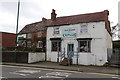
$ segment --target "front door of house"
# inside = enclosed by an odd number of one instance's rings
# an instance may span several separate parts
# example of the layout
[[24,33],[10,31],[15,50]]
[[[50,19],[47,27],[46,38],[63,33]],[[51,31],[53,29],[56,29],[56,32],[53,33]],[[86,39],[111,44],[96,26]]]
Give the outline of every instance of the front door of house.
[[74,44],[68,44],[67,49],[67,54],[68,58],[72,58],[74,55]]

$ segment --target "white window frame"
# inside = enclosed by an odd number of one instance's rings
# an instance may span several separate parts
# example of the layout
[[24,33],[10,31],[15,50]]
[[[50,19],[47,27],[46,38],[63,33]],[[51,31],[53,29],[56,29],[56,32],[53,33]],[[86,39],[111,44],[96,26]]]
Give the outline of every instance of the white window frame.
[[55,35],[59,35],[60,33],[59,27],[54,27],[54,31],[53,34]]
[[[91,40],[78,40],[78,46],[79,52],[83,53],[81,52],[90,53],[91,53]],[[87,48],[85,49],[87,50],[80,51],[82,45],[80,44],[82,41],[86,41],[87,43],[86,48],[84,45],[83,47],[84,49]]]
[[38,41],[37,49],[38,48],[43,48],[43,42],[42,41]]
[[32,42],[31,41],[27,41],[27,47],[30,48],[32,47]]
[[32,38],[32,33],[28,33],[27,36],[27,38]]
[[42,32],[40,31],[37,33],[39,38],[40,37],[42,36]]
[[88,31],[88,25],[86,24],[82,25],[81,24],[80,33],[87,33]]

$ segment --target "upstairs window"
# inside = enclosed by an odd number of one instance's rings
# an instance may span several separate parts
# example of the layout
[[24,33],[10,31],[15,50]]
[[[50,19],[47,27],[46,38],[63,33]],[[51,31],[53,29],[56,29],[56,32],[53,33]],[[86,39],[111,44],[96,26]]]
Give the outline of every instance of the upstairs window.
[[27,37],[30,38],[32,38],[32,33],[28,33]]
[[59,31],[59,27],[54,27],[54,35],[58,35],[60,32]]
[[42,31],[38,32],[38,37],[41,37],[42,36],[42,32],[40,32]]
[[81,28],[80,33],[84,33],[88,32],[88,30],[87,25],[81,25]]

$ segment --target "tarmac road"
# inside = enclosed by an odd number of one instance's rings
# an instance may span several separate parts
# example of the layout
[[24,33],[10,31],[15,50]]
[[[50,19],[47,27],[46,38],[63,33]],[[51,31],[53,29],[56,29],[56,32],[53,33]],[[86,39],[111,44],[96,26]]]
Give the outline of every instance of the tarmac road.
[[28,67],[18,66],[4,65],[0,65],[2,68],[2,77],[0,78],[4,78],[1,80],[20,80],[18,79],[23,80],[35,80],[33,79],[38,80],[36,79],[41,80],[45,79],[50,80],[57,80],[55,79],[59,80],[57,79],[62,80],[81,80],[79,79],[86,80],[120,80],[120,76],[118,75],[110,74],[96,73],[88,72],[90,73],[86,72],[82,72],[74,71],[65,70],[51,69],[42,68]]

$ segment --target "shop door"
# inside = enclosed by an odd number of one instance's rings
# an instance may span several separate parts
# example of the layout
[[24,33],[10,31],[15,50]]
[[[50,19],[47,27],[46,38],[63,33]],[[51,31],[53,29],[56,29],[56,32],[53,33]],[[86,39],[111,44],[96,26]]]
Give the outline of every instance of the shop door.
[[67,54],[68,58],[72,58],[74,55],[74,44],[68,44]]

